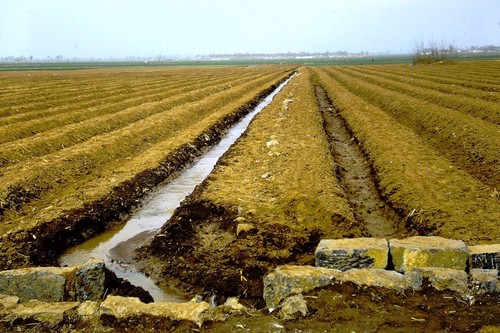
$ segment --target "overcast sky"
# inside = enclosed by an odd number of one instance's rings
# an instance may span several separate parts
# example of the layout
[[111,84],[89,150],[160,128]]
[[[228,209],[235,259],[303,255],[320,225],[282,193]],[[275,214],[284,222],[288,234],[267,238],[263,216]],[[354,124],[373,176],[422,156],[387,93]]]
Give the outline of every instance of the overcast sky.
[[233,53],[318,52],[345,50],[351,52],[410,52],[417,40],[451,43],[458,47],[493,44],[500,45],[500,0],[256,0],[248,1],[226,0],[0,0],[0,57],[25,55],[40,58],[61,55],[66,58],[106,58],[111,57],[173,55],[184,56],[217,53]]

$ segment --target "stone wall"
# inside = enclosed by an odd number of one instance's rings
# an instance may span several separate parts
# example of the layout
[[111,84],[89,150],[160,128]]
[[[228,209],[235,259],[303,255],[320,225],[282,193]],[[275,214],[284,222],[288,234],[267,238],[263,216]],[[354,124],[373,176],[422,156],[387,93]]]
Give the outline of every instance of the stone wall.
[[[440,290],[451,290],[468,297],[477,293],[500,293],[499,269],[500,245],[484,245],[467,247],[463,242],[436,237],[416,237],[400,240],[391,240],[366,238],[331,240],[321,240],[315,253],[316,267],[287,265],[277,267],[264,278],[264,299],[271,312],[278,308],[283,319],[307,314],[306,298],[301,295],[313,289],[331,284],[349,282],[362,286],[373,286],[403,291],[407,289],[417,290],[427,285]],[[189,321],[200,326],[206,321],[217,320],[231,312],[245,310],[236,298],[228,298],[225,304],[217,307],[199,299],[183,303],[160,302],[145,304],[137,298],[106,295],[108,272],[103,261],[94,259],[82,265],[70,267],[34,267],[0,272],[0,322],[11,327],[25,323],[38,323],[55,328],[68,318],[80,320],[99,320],[103,318],[113,318],[117,320],[126,320],[148,316],[173,321]]]
[[102,260],[92,259],[82,265],[70,267],[39,267],[10,270],[0,272],[0,328],[10,328],[22,325],[40,324],[54,330],[66,321],[89,321],[110,318],[119,321],[136,320],[144,316],[159,318],[172,321],[188,321],[201,326],[204,321],[216,320],[219,316],[235,311],[240,311],[245,309],[236,298],[228,298],[225,304],[218,307],[213,306],[196,298],[189,302],[180,303],[168,302],[143,303],[139,298],[106,295],[111,275]]
[[[351,282],[361,286],[371,286],[388,288],[400,291],[407,289],[418,290],[425,286],[430,286],[438,290],[451,290],[459,293],[468,298],[475,293],[500,293],[499,269],[500,265],[500,244],[473,246],[468,247],[463,241],[434,237],[415,236],[403,240],[364,238],[321,240],[315,252],[316,267],[287,265],[278,267],[264,278],[264,298],[269,309],[280,309],[284,319],[294,313],[302,313],[305,305],[296,296],[316,288],[335,283]],[[290,301],[297,306],[290,307]]]

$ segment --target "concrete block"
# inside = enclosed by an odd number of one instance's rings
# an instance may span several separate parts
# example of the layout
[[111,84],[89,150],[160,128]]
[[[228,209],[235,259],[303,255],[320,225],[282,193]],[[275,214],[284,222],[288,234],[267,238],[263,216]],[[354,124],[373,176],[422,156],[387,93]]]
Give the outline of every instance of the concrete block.
[[466,269],[468,254],[467,247],[463,241],[459,240],[454,240],[431,236],[431,237],[416,236],[400,240],[392,238],[389,242],[390,252],[394,266],[396,271],[401,272],[408,271],[415,267],[438,267],[462,270]]
[[389,250],[387,240],[376,238],[355,238],[349,239],[327,239],[321,240],[316,250],[315,255],[316,266],[337,269],[344,271],[354,268],[386,268],[388,263],[388,256]]

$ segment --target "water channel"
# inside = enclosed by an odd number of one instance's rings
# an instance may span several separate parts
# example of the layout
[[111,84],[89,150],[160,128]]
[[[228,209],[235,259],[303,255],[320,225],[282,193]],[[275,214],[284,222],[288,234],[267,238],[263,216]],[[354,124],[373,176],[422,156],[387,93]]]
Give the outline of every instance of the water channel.
[[[82,264],[90,258],[99,258],[104,260],[108,268],[113,271],[116,275],[129,281],[133,284],[147,290],[156,301],[182,302],[186,300],[183,296],[172,290],[161,289],[149,278],[132,267],[129,263],[132,259],[132,251],[141,244],[144,239],[153,236],[171,216],[173,212],[180,204],[183,199],[193,191],[195,187],[199,184],[208,176],[219,159],[242,134],[248,126],[253,117],[269,104],[277,93],[289,82],[290,78],[281,84],[270,94],[265,98],[249,113],[233,126],[217,145],[212,147],[199,157],[173,180],[159,187],[146,198],[139,209],[131,215],[126,222],[99,235],[65,251],[59,259],[59,264],[69,266]],[[123,260],[123,253],[128,253],[129,260]],[[119,259],[115,256],[120,252]]]

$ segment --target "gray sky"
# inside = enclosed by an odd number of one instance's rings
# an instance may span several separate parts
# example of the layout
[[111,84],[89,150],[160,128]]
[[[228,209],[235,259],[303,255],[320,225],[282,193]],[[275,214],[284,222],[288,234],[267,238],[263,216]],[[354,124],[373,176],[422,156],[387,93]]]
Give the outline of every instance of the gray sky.
[[184,56],[215,53],[233,53],[318,52],[345,50],[352,52],[366,51],[399,53],[411,51],[417,40],[451,43],[458,47],[489,44],[500,45],[500,0],[288,0],[255,0],[249,1],[227,0],[42,0],[0,0],[0,57],[25,55],[40,58],[61,55],[67,58],[110,57],[173,55]]

